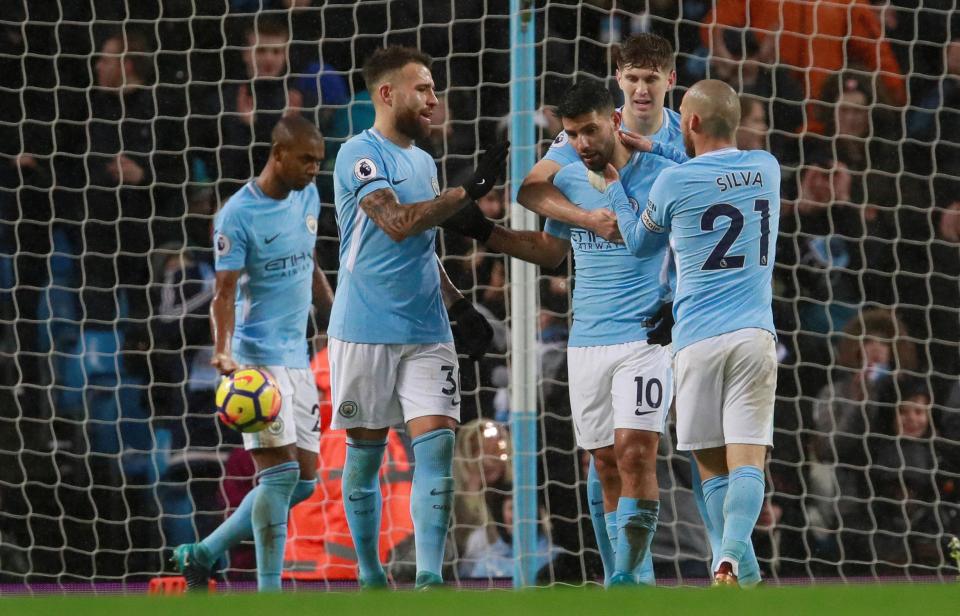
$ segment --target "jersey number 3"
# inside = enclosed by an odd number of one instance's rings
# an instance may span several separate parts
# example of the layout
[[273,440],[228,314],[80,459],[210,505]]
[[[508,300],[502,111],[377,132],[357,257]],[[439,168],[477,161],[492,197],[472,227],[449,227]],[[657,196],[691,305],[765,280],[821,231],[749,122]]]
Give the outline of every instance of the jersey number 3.
[[[720,203],[712,206],[706,210],[702,216],[700,225],[702,231],[713,231],[716,220],[721,217],[726,217],[730,219],[730,225],[702,266],[700,270],[717,270],[738,269],[744,267],[745,256],[741,255],[726,255],[742,231],[744,224],[744,217],[740,210],[728,203]],[[755,200],[754,211],[759,212],[761,216],[760,258],[759,265],[764,268],[768,263],[769,238],[770,224],[769,200],[764,199]]]

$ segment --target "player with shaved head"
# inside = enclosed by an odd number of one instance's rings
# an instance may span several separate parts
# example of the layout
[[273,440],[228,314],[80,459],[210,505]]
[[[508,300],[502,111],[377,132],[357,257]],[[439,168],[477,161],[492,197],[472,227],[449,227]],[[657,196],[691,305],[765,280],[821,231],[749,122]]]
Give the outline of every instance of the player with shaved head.
[[[771,283],[780,210],[780,167],[774,156],[762,150],[739,151],[734,145],[741,112],[736,92],[723,81],[707,80],[696,83],[685,95],[680,107],[684,146],[691,160],[663,171],[652,186],[646,207],[640,217],[624,198],[614,204],[625,243],[637,256],[656,251],[668,233],[678,266],[673,337],[676,387],[678,449],[693,451],[699,467],[708,517],[708,529],[719,537],[719,550],[714,556],[715,584],[737,584],[741,564],[750,552],[752,531],[761,510],[765,493],[764,464],[767,449],[772,446],[773,416],[777,366]],[[609,183],[619,183],[616,169],[608,165],[604,176]]]
[[177,546],[172,559],[191,589],[205,589],[216,562],[232,547],[244,540],[255,539],[258,588],[262,591],[280,590],[289,508],[314,494],[319,447],[318,396],[309,364],[305,335],[311,300],[326,312],[333,301],[332,291],[318,263],[315,250],[320,201],[314,180],[324,159],[324,141],[316,126],[297,114],[281,119],[273,129],[270,158],[259,176],[246,184],[226,202],[214,221],[216,282],[210,313],[215,352],[211,363],[226,376],[243,367],[262,367],[274,377],[282,394],[280,415],[262,432],[243,434],[245,448],[250,450],[258,471],[258,486],[247,494],[235,512],[202,542]]

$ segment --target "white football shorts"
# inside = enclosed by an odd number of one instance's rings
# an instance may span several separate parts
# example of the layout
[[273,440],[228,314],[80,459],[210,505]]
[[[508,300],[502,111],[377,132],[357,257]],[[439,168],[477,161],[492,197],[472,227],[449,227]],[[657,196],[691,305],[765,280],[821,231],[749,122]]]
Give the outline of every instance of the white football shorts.
[[775,335],[763,329],[747,328],[705,339],[681,349],[674,358],[677,387],[676,413],[678,450],[697,450],[719,447],[729,444],[757,444],[772,447],[773,419],[777,374]]
[[331,427],[335,429],[367,428],[377,429],[395,426],[423,416],[436,415],[448,416],[459,422],[460,414],[460,393],[457,355],[453,342],[425,344],[370,344],[346,342],[330,337],[329,344],[332,394],[334,410]]
[[669,347],[649,344],[644,340],[621,344],[568,348],[568,367],[571,408],[577,442],[580,447],[590,450],[614,445],[614,429],[623,428],[662,433],[673,396],[673,380]]
[[297,448],[319,453],[320,435],[319,397],[313,373],[310,369],[278,366],[255,366],[270,374],[278,385],[282,398],[281,408],[278,417],[265,429],[259,432],[243,434],[244,448],[248,450],[254,449],[279,447],[296,443]]

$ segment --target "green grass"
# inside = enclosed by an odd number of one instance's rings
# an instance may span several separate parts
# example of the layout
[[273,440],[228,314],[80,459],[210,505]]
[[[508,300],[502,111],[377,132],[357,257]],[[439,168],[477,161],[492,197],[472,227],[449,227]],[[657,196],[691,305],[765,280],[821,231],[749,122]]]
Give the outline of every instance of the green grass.
[[663,616],[674,614],[697,616],[783,616],[815,614],[925,616],[959,613],[960,609],[960,584],[940,585],[875,585],[765,588],[745,592],[727,589],[697,589],[693,588],[604,591],[596,588],[523,591],[463,591],[352,593],[289,593],[281,595],[232,594],[171,597],[90,597],[0,598],[0,614],[7,616],[19,614],[62,616],[158,616],[306,616],[312,614],[331,616],[362,614],[366,616],[470,616],[597,615],[626,616],[632,614]]

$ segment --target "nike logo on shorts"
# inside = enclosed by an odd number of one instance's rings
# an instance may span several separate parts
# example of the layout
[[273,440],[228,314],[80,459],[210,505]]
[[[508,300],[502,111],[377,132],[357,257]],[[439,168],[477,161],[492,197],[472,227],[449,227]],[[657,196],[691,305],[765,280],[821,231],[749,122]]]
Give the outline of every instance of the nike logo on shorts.
[[658,412],[656,411],[643,411],[643,412],[638,409],[635,410],[635,415],[638,416],[642,416]]

